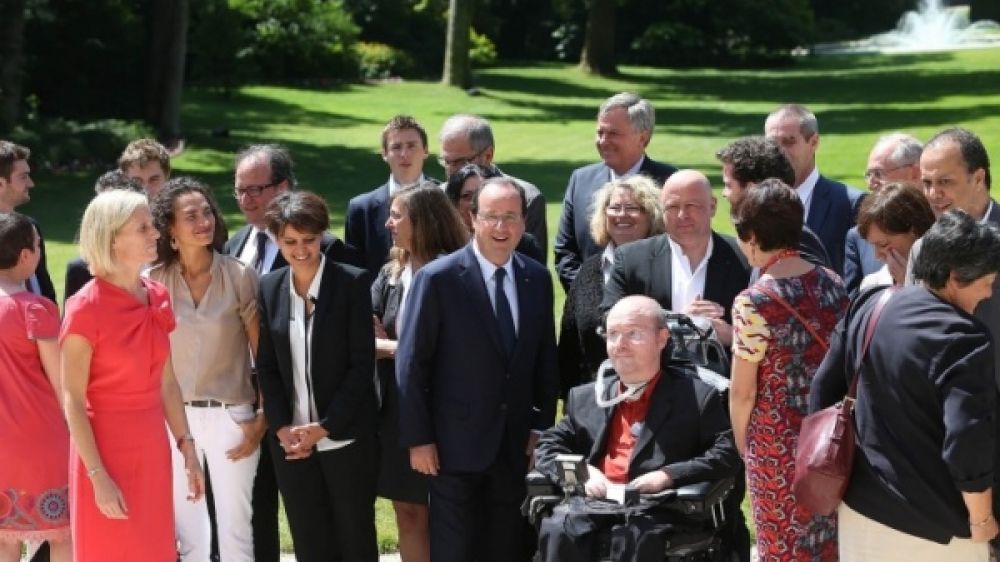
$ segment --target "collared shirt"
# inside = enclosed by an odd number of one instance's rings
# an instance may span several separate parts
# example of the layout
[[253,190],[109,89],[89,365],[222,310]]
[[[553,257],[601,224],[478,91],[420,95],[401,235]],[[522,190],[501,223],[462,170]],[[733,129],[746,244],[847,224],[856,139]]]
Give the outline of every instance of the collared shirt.
[[[519,314],[517,294],[514,278],[512,254],[502,267],[506,272],[506,276],[503,282],[504,291],[510,307],[514,325],[515,333],[519,333]],[[473,251],[479,263],[481,273],[494,311],[496,310],[496,300],[495,289],[496,285],[495,272],[499,268],[484,257],[478,247],[477,243],[473,240]]]
[[683,249],[668,236],[667,238],[671,248],[671,308],[675,311],[682,311],[693,301],[699,298],[704,298],[704,294],[708,262],[713,253],[714,245],[713,237],[709,237],[705,255],[700,263],[693,267],[688,258],[684,253]]
[[615,181],[621,179],[626,179],[635,175],[638,174],[641,167],[646,158],[644,154],[634,165],[621,175],[617,174],[613,169],[610,170],[611,174],[611,181]]
[[392,174],[390,174],[388,182],[390,196],[402,189],[416,185],[418,185],[426,179],[422,173],[414,182],[407,184],[400,184]]
[[[311,357],[312,345],[312,314],[306,314],[306,301],[296,293],[293,281],[289,272],[290,307],[291,311],[289,338],[292,358],[294,395],[293,400],[292,423],[297,426],[319,421],[319,416],[312,389]],[[318,298],[326,260],[325,256],[321,256],[319,268],[308,289],[307,296],[313,303],[313,313],[315,313],[315,304]],[[340,448],[351,444],[354,440],[335,441],[328,438],[322,438],[316,444],[317,450],[322,451]]]
[[990,199],[986,208],[983,217],[977,222],[984,224],[986,224],[991,213],[993,208],[993,203],[992,199]]
[[278,248],[276,236],[268,230],[262,230],[254,225],[251,229],[246,242],[239,256],[240,261],[252,268],[257,258],[257,233],[263,232],[268,236],[268,241],[265,247],[265,253],[261,269],[261,274],[271,271],[276,257],[278,253]]
[[157,266],[149,270],[148,276],[164,285],[170,293],[177,327],[170,335],[171,355],[174,370],[184,401],[214,399],[229,405],[254,403],[255,395],[251,380],[250,357],[246,327],[248,322],[256,322],[257,296],[257,277],[252,268],[229,256],[214,253],[210,270],[211,280],[200,302],[195,304],[189,288],[183,277],[180,264],[176,262],[167,267]]
[[803,218],[807,218],[809,214],[813,192],[820,175],[817,167],[814,167],[812,171],[803,182],[803,183],[795,189],[803,205],[804,211]]
[[606,246],[602,253],[600,266],[604,283],[607,284],[610,278],[614,265],[614,254],[615,246],[613,242],[609,242]]
[[[626,400],[616,405],[608,426],[608,436],[606,453],[602,463],[601,470],[610,481],[616,483],[627,483],[629,479],[629,464],[648,412],[652,395],[661,376],[658,372],[642,392],[638,399],[632,401]],[[619,383],[619,392],[624,391],[623,384]]]

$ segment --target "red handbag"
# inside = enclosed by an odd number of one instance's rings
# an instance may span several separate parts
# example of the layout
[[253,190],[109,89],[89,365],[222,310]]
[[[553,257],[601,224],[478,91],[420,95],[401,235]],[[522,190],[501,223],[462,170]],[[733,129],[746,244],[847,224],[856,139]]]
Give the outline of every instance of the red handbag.
[[861,351],[848,393],[841,402],[805,417],[801,425],[795,457],[795,470],[792,487],[797,503],[814,514],[829,515],[835,511],[841,502],[851,475],[855,451],[855,431],[852,415],[862,363],[868,351],[875,327],[884,307],[896,288],[889,288],[882,293],[868,320]]

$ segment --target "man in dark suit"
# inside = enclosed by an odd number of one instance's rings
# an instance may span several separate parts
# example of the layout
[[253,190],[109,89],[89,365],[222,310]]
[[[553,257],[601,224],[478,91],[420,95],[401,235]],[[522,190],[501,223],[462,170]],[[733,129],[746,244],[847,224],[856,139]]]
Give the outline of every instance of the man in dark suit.
[[391,237],[385,226],[389,213],[389,197],[401,188],[424,182],[423,165],[428,155],[428,138],[425,130],[412,116],[398,115],[391,119],[382,131],[381,156],[389,167],[390,173],[387,182],[369,192],[354,197],[348,202],[344,230],[344,241],[356,251],[361,258],[371,280],[376,278],[381,267],[386,263],[392,243]]
[[[31,152],[28,148],[0,139],[0,212],[10,212],[30,200],[30,190],[35,186],[30,176],[31,170],[28,161]],[[54,287],[47,269],[44,239],[40,243],[41,257],[35,273],[27,282],[27,289],[32,292],[43,296],[55,302],[56,298]],[[39,224],[32,219],[41,239],[42,233]]]
[[431,558],[436,562],[480,560],[506,562],[522,559],[526,550],[525,523],[518,508],[526,493],[524,481],[538,433],[553,424],[557,391],[557,379],[551,279],[545,267],[513,251],[523,232],[527,205],[522,188],[508,177],[486,180],[474,197],[475,234],[469,246],[424,266],[414,278],[396,352],[397,377],[400,389],[401,445],[409,448],[412,468],[430,476]]
[[546,255],[548,241],[545,197],[534,184],[506,174],[494,164],[495,150],[494,136],[489,122],[480,116],[469,114],[458,114],[450,117],[444,122],[439,133],[440,153],[438,160],[446,175],[445,180],[467,164],[473,163],[485,168],[492,167],[502,175],[516,182],[524,191],[527,202],[527,211],[525,215],[525,231],[532,234],[535,240],[541,247],[542,255]]
[[[652,298],[632,295],[619,301],[609,312],[606,322],[607,352],[616,375],[571,389],[565,406],[566,416],[541,436],[536,452],[538,470],[561,485],[561,472],[555,457],[560,454],[584,454],[590,476],[584,487],[587,497],[604,498],[611,484],[630,484],[643,493],[656,493],[668,488],[734,476],[740,464],[723,398],[715,388],[697,379],[689,365],[672,362],[661,366],[660,356],[670,338],[665,311]],[[543,560],[557,562],[590,561],[590,548],[597,527],[588,515],[573,511],[571,503],[569,512],[556,512],[542,522],[538,547]],[[634,560],[662,560],[664,540],[654,532],[640,539]],[[567,521],[590,523],[585,534],[571,532],[582,527]],[[637,515],[626,524],[633,527],[648,519]],[[652,521],[664,521],[665,515],[647,514]]]
[[636,174],[643,174],[652,178],[660,186],[677,169],[667,164],[657,162],[644,155],[655,126],[655,114],[651,103],[634,94],[622,92],[611,97],[600,106],[597,118],[596,147],[602,162],[576,169],[572,172],[565,192],[559,226],[555,241],[555,258],[556,270],[563,287],[567,292],[583,261],[588,257],[603,250],[593,241],[590,232],[591,205],[594,193],[606,183],[615,179],[623,179]]
[[[723,164],[722,175],[724,184],[723,195],[728,201],[731,209],[735,209],[738,205],[747,189],[769,178],[776,178],[791,186],[795,180],[795,173],[787,157],[775,141],[758,136],[751,136],[737,139],[716,152],[716,158]],[[810,263],[831,268],[830,259],[820,239],[807,225],[803,224],[799,247],[800,255]],[[758,277],[756,267],[751,275],[751,284]]]
[[807,108],[796,104],[788,104],[780,107],[767,116],[764,127],[766,138],[776,140],[785,152],[795,172],[795,183],[791,184],[796,190],[802,200],[806,213],[806,224],[818,235],[830,257],[833,270],[842,276],[844,272],[845,240],[847,232],[856,222],[857,213],[864,195],[861,191],[832,180],[821,175],[816,165],[816,154],[820,138],[817,119]]
[[660,198],[663,204],[666,233],[624,245],[616,250],[614,267],[605,288],[602,310],[608,310],[624,296],[639,294],[651,297],[666,309],[711,319],[720,340],[727,346],[731,341],[731,311],[733,300],[748,284],[750,269],[734,239],[711,231],[711,221],[717,207],[708,178],[695,170],[681,170],[672,175],[664,185]]
[[[908,134],[898,132],[880,137],[869,154],[865,174],[869,189],[872,193],[877,192],[885,184],[897,182],[920,184],[920,170],[919,161],[923,147],[919,140]],[[864,277],[879,270],[883,265],[876,255],[874,247],[861,236],[856,225],[849,230],[845,242],[845,259],[843,280],[848,291],[852,296],[857,292]],[[906,256],[902,256],[902,263],[894,264],[894,268],[901,270],[906,268]]]

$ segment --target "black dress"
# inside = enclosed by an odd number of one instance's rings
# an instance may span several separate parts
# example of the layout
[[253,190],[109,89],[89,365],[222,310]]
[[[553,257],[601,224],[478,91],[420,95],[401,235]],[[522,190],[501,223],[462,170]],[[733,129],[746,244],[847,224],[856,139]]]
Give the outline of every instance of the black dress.
[[603,299],[604,279],[601,269],[601,261],[604,254],[600,253],[586,259],[581,266],[565,300],[558,344],[558,357],[561,397],[565,398],[572,387],[593,381],[600,365],[607,357],[605,340],[597,334],[596,329],[604,324],[600,306]]
[[[399,446],[399,394],[395,376],[395,363],[393,359],[378,359],[377,366],[381,404],[378,422],[378,431],[381,450],[377,494],[386,499],[411,503],[428,504],[428,483],[426,477],[410,468],[409,451]],[[390,267],[388,263],[380,272],[371,288],[372,306],[374,314],[381,322],[389,338],[398,339],[396,322],[403,295],[403,284],[391,281]]]

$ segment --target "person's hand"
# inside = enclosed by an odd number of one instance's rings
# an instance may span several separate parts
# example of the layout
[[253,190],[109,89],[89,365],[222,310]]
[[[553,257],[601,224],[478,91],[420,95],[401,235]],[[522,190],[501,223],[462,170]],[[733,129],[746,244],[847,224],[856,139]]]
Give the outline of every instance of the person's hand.
[[654,494],[664,490],[674,485],[672,479],[664,470],[655,470],[638,477],[631,481],[630,485],[636,488],[642,494]]
[[194,451],[190,445],[191,451],[185,455],[185,472],[187,477],[188,487],[188,494],[186,497],[187,501],[195,502],[199,501],[203,496],[205,492],[205,477],[202,468]]
[[991,514],[984,524],[974,524],[970,523],[971,538],[972,542],[981,543],[990,541],[997,536],[1000,531],[996,519]]
[[535,455],[534,455],[537,443],[539,439],[540,435],[537,431],[530,431],[525,450],[525,453],[528,458],[528,472],[534,468],[535,459]]
[[609,482],[606,476],[600,470],[593,466],[588,464],[587,466],[589,477],[584,486],[585,492],[588,497],[599,498],[605,498],[607,495],[607,489]]
[[409,451],[411,468],[416,471],[429,476],[435,476],[439,474],[440,466],[436,445],[433,443],[411,447]]
[[887,259],[886,263],[893,281],[893,285],[902,285],[905,279],[908,259],[894,248],[889,248],[887,254]]
[[285,460],[294,460],[306,458],[311,454],[311,450],[303,454],[297,447],[300,440],[298,436],[292,432],[293,427],[289,425],[278,429],[275,433],[279,440],[279,444],[285,453]]
[[377,337],[375,341],[376,345],[376,359],[391,359],[395,357],[396,352],[398,345],[398,341],[394,340]]
[[388,339],[387,333],[383,325],[377,316],[373,315],[373,326],[374,334],[377,339]]
[[267,425],[266,418],[262,415],[258,415],[253,419],[239,424],[243,437],[240,443],[236,446],[226,451],[226,455],[228,459],[234,462],[250,456],[256,451],[267,429]]
[[710,319],[718,319],[724,317],[725,309],[720,305],[711,301],[701,299],[700,295],[695,299],[682,311],[689,316],[701,316]]
[[110,519],[128,519],[128,509],[123,495],[121,491],[103,468],[90,477],[94,489],[95,501],[98,508],[104,516]]
[[311,423],[293,427],[290,430],[291,434],[296,438],[296,442],[292,446],[291,452],[302,455],[296,458],[306,458],[312,454],[312,451],[318,441],[328,436],[328,431],[317,422]]

